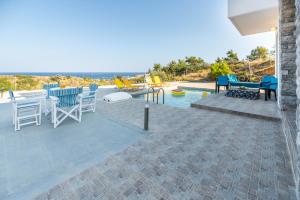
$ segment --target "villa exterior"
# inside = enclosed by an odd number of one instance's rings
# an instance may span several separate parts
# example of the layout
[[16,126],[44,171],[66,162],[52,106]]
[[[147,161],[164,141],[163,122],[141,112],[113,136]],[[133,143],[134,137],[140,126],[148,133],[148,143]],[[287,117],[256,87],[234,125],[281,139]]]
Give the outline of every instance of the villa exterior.
[[247,35],[271,31],[276,31],[276,75],[279,80],[278,97],[278,105],[282,112],[282,125],[286,140],[290,156],[298,198],[299,198],[300,172],[300,117],[299,112],[300,114],[300,0],[228,0],[228,17],[242,35]]

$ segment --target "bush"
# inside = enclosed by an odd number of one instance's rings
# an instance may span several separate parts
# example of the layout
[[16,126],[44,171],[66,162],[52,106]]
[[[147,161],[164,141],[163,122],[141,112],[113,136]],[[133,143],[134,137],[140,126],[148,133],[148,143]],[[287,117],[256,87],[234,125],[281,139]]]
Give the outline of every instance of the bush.
[[9,91],[7,90],[12,89],[12,84],[9,80],[8,78],[4,77],[0,77],[0,90]]
[[227,62],[223,61],[218,61],[212,65],[211,66],[211,75],[212,79],[216,80],[216,77],[223,75],[229,74],[233,72],[230,69],[229,64],[228,66]]
[[167,75],[167,73],[163,71],[153,71],[150,73],[151,77],[158,76],[163,80],[161,81],[169,81],[174,79],[174,77],[170,75]]
[[17,85],[17,90],[28,90],[37,89],[37,87],[39,82],[34,79],[35,78],[31,76],[17,75],[17,77],[16,75],[17,79],[16,83]]

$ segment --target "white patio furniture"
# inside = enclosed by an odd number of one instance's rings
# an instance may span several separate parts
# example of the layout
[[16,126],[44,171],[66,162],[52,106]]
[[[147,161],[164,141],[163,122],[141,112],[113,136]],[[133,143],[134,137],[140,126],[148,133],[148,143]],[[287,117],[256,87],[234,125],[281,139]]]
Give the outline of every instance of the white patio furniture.
[[98,85],[94,84],[90,84],[89,89],[89,91],[83,92],[83,93],[79,95],[79,101],[81,101],[81,112],[91,112],[89,111],[95,112],[96,108],[96,97],[97,93]]
[[51,102],[49,96],[50,90],[53,89],[58,89],[60,88],[60,84],[56,83],[52,83],[48,84],[44,84],[43,87],[43,88],[46,94],[45,102],[44,113],[46,117],[51,111]]
[[22,126],[33,124],[40,125],[41,123],[42,103],[42,101],[43,97],[25,98],[16,98],[12,90],[9,90],[9,93],[13,108],[13,123],[16,131],[20,130]]
[[78,122],[81,122],[81,118],[82,114],[81,110],[82,102],[81,97],[78,95],[81,94],[83,90],[82,88],[67,88],[63,89],[55,88],[49,90],[49,96],[51,103],[51,120],[54,125],[54,129],[55,128],[62,123],[65,119],[70,118],[71,118]]
[[47,99],[49,97],[50,89],[56,88],[60,88],[60,84],[56,83],[52,83],[50,84],[45,84],[43,85],[43,89],[46,90],[47,94]]

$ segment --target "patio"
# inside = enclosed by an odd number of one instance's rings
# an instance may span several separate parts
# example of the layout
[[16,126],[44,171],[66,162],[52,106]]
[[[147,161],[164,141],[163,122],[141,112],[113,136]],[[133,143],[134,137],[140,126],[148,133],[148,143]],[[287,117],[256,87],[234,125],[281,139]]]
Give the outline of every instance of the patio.
[[[283,134],[281,130],[280,123],[270,120],[259,119],[225,113],[192,108],[180,109],[164,105],[150,104],[150,135],[142,138],[137,142],[126,149],[108,158],[105,162],[101,162],[87,169],[36,197],[36,199],[149,199],[295,199],[294,186],[290,163]],[[133,125],[142,130],[144,102],[137,100],[131,100],[114,104],[99,103],[98,112],[120,123]]]
[[129,145],[146,136],[141,130],[127,124],[117,123],[109,119],[100,112],[84,114],[81,124],[71,120],[66,121],[55,130],[49,119],[44,118],[40,127],[33,126],[26,127],[16,133],[12,127],[11,104],[0,104],[1,116],[0,123],[0,199],[31,199],[35,196],[45,191],[59,183],[104,160],[110,156],[124,149]]

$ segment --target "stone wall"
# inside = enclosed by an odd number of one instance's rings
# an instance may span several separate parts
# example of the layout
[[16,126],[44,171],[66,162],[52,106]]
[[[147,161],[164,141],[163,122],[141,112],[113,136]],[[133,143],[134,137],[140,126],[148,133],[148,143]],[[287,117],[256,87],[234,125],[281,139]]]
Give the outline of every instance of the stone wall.
[[295,23],[295,0],[280,0],[279,10],[280,14],[279,23],[279,45],[280,49],[279,52],[280,56],[279,58],[280,62],[279,77],[280,81],[279,88],[279,104],[282,109],[286,109],[290,107],[296,107],[296,77],[295,79],[296,73],[296,39],[295,32],[296,28]]
[[[296,141],[298,152],[300,152],[300,0],[296,0],[296,18],[295,22],[296,26],[296,43],[297,49],[296,53],[297,57],[296,62],[297,65],[296,76],[297,90],[296,88],[297,100],[297,110],[296,115],[297,133],[297,139]],[[298,153],[298,158],[297,169],[299,173],[300,165],[300,157]],[[299,175],[298,175],[297,190],[298,195],[297,195],[299,198]]]
[[296,100],[297,107],[296,118],[297,130],[296,139],[297,153],[298,151],[297,158],[297,165],[296,169],[298,173],[296,174],[296,178],[295,178],[297,190],[297,196],[299,200],[300,186],[299,174],[300,170],[300,154],[299,156],[300,148],[300,0],[296,0],[295,3],[296,11],[295,20],[296,30],[295,34],[296,42],[296,63],[297,67],[295,77],[297,87],[296,88],[297,102]]

